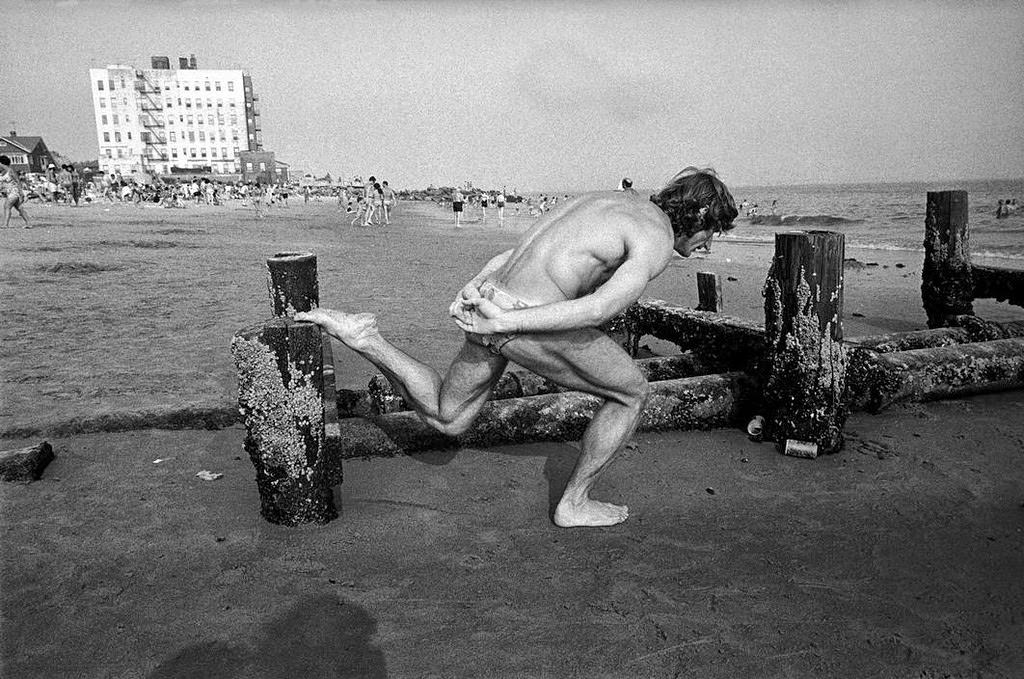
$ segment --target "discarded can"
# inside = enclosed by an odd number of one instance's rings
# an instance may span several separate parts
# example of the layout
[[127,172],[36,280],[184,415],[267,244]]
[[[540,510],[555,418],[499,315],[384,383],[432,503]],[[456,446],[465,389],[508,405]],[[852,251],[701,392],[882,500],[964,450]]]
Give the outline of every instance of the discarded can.
[[818,454],[818,445],[815,443],[800,441],[792,439],[787,439],[785,445],[784,454],[790,456],[809,459],[815,459]]
[[753,440],[758,441],[762,440],[764,425],[764,417],[759,415],[753,418],[748,424],[747,429],[747,433]]

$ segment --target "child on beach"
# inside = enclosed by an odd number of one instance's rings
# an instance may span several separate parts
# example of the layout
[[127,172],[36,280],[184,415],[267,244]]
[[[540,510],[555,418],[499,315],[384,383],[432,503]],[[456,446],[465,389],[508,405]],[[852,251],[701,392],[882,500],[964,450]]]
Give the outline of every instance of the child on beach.
[[590,492],[598,477],[634,433],[650,388],[628,353],[598,328],[634,303],[652,280],[667,268],[675,252],[686,258],[716,232],[730,230],[738,213],[730,192],[712,171],[687,167],[649,200],[614,190],[576,197],[541,217],[515,247],[494,257],[457,295],[448,312],[466,336],[457,356],[444,375],[404,353],[381,336],[372,313],[352,314],[321,308],[295,315],[296,320],[314,322],[379,368],[425,423],[450,436],[468,430],[510,360],[567,388],[583,391],[603,399],[582,439],[580,456],[555,511],[554,522],[561,527],[614,525],[627,519],[629,508],[591,499]]

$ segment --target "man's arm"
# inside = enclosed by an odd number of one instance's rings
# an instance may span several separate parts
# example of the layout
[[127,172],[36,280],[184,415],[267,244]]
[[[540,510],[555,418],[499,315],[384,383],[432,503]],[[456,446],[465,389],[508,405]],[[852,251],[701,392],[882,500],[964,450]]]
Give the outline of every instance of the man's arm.
[[551,332],[596,327],[618,315],[638,299],[650,281],[664,269],[669,260],[667,253],[647,251],[630,256],[616,271],[612,277],[591,294],[575,299],[522,309],[504,310],[485,299],[470,300],[479,314],[464,317],[456,317],[456,322],[463,330],[485,334],[504,332],[512,333],[529,332]]

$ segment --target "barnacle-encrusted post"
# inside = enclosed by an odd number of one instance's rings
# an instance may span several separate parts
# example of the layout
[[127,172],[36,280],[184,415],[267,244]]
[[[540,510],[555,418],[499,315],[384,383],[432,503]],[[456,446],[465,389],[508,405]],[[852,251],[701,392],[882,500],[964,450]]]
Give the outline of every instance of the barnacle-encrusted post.
[[293,316],[295,312],[308,311],[319,306],[319,296],[316,255],[312,253],[285,253],[276,254],[266,260],[268,271],[267,285],[273,308],[274,316]]
[[847,357],[842,335],[844,237],[841,233],[822,231],[776,233],[774,258],[765,285],[765,331],[768,345],[765,364],[764,411],[767,419],[768,433],[781,451],[787,439],[817,443],[820,453],[838,452],[843,442],[842,432],[847,413],[844,397]]
[[922,302],[928,318],[929,329],[951,325],[950,320],[953,316],[973,314],[974,285],[969,245],[968,212],[968,196],[966,190],[927,192],[924,247],[925,257],[922,273]]
[[232,351],[239,378],[239,404],[247,429],[245,447],[255,468],[262,514],[269,522],[287,525],[314,523],[323,524],[338,516],[325,464],[325,449],[322,354],[320,327],[311,323],[300,323],[285,317],[271,319],[260,325],[238,331],[232,341]]

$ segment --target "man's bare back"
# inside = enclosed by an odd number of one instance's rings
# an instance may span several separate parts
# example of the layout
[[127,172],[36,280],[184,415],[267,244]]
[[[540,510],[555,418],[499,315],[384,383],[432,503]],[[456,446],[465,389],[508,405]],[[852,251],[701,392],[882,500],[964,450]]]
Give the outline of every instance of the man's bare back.
[[579,298],[592,292],[609,279],[629,255],[640,251],[664,255],[652,258],[648,265],[652,278],[662,272],[672,255],[672,230],[664,213],[651,203],[636,196],[611,191],[580,196],[545,214],[523,237],[505,264],[491,275],[493,279],[513,293],[542,304]]

